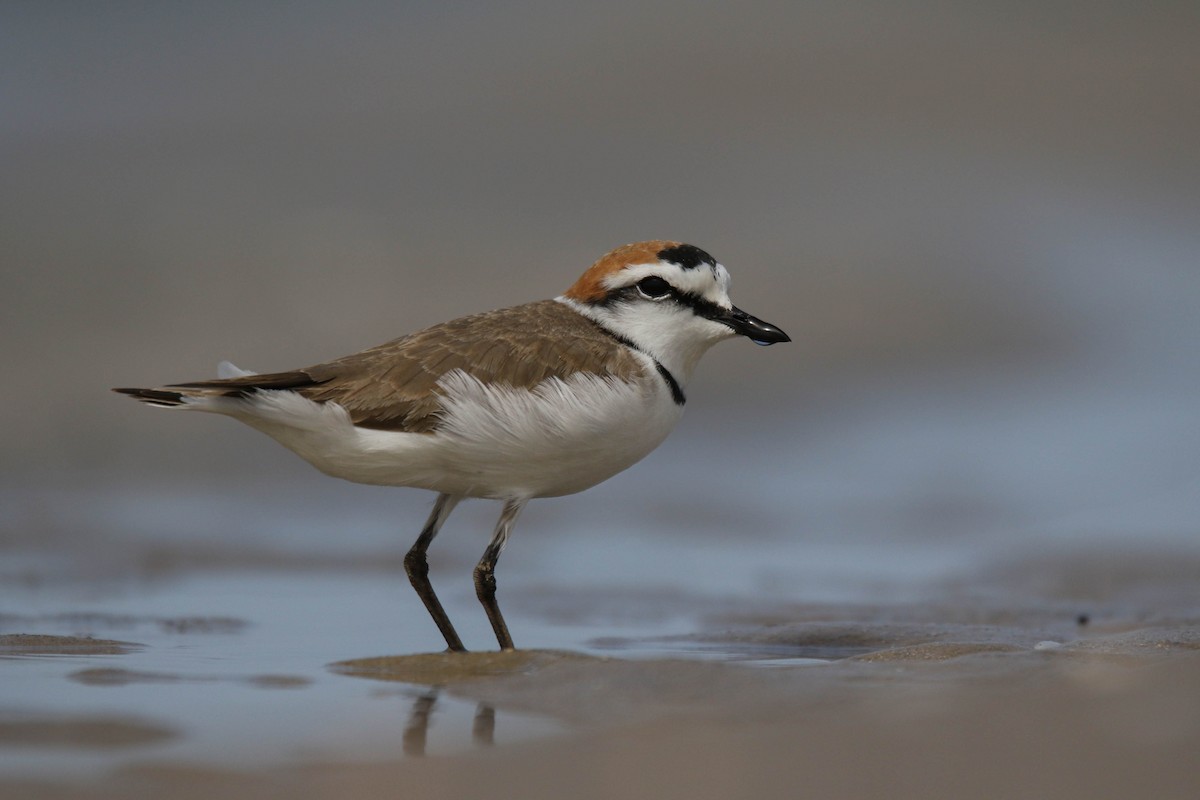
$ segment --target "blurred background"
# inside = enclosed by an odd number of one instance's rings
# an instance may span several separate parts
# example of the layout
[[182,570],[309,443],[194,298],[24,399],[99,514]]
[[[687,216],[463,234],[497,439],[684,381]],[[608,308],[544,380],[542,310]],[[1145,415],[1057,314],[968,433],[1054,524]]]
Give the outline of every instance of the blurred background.
[[[1200,328],[1200,6],[1186,3],[555,2],[202,4],[5,2],[0,10],[0,346],[9,383],[0,400],[0,533],[8,547],[127,553],[119,546],[240,547],[333,559],[403,554],[431,501],[424,493],[351,486],[326,479],[274,443],[227,420],[146,410],[107,390],[212,376],[221,358],[261,372],[311,365],[465,313],[556,295],[608,248],[647,237],[686,240],[710,251],[732,271],[737,305],[783,327],[795,343],[761,350],[742,340],[721,345],[700,366],[681,427],[647,462],[586,495],[531,505],[513,544],[540,582],[721,581],[729,593],[775,592],[808,599],[916,585],[928,574],[953,575],[1024,544],[1037,551],[1105,541],[1121,548],[1195,550],[1200,516],[1197,344]],[[476,502],[453,523],[460,568],[477,558],[498,509]],[[740,570],[696,544],[757,552]],[[620,550],[589,530],[624,532]]]

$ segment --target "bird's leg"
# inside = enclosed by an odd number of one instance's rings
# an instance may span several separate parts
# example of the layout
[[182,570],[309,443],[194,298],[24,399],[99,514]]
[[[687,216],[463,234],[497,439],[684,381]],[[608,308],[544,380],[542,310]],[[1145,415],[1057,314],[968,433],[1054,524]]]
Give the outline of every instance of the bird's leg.
[[409,579],[443,636],[450,651],[465,652],[465,648],[436,595],[428,577],[428,566],[426,552],[432,541],[451,512],[461,498],[443,493],[438,496],[430,516],[417,540],[405,556],[404,565]]
[[528,499],[522,498],[506,501],[492,539],[474,571],[474,580],[477,596],[484,607],[502,650],[514,650],[514,645],[496,600],[496,581],[494,575],[494,569],[499,556],[505,545],[517,518]]

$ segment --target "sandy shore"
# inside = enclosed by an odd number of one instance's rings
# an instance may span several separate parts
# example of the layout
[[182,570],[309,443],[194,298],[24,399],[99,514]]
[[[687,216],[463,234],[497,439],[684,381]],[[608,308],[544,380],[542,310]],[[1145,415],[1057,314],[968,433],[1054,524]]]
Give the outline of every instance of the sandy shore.
[[[1200,620],[1181,616],[1140,624],[1130,619],[1084,620],[995,611],[970,621],[962,609],[909,606],[867,623],[853,620],[865,609],[780,609],[794,620],[744,618],[694,638],[750,653],[770,642],[772,658],[736,662],[687,659],[625,659],[556,651],[372,657],[327,665],[326,673],[374,687],[406,686],[407,725],[393,758],[357,757],[354,752],[236,768],[186,761],[128,759],[83,779],[0,780],[4,797],[69,799],[150,796],[181,798],[487,797],[542,798],[914,797],[1195,798],[1200,787],[1194,756],[1200,749]],[[0,722],[0,746],[46,750],[132,747],[183,732],[143,718],[133,702],[125,717],[6,715]],[[476,703],[471,745],[450,753],[419,756],[440,704],[452,701]],[[70,679],[91,687],[178,683],[183,691],[197,676],[95,668],[73,672]],[[526,714],[560,720],[563,733],[493,746],[493,732]],[[22,646],[46,658],[55,637],[9,638],[2,642],[10,657]],[[61,653],[88,647],[119,652],[127,643],[60,637]],[[303,703],[305,682],[277,676],[247,689],[295,688],[294,702]],[[821,662],[806,656],[816,648],[855,654]]]

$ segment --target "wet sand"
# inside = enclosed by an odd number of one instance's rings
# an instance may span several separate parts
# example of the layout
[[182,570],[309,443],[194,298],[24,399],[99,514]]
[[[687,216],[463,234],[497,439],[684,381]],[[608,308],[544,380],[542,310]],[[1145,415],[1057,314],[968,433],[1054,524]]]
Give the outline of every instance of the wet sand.
[[[119,797],[145,793],[176,797],[339,797],[396,792],[415,797],[708,797],[801,795],[835,797],[1194,797],[1198,783],[1193,758],[1200,741],[1200,658],[1194,641],[1185,645],[1164,634],[1138,647],[1103,646],[1103,654],[1077,649],[1051,653],[995,652],[986,646],[962,646],[952,658],[942,651],[931,666],[924,654],[830,667],[763,670],[686,662],[553,659],[535,671],[489,680],[469,690],[451,677],[449,691],[497,705],[590,720],[568,735],[498,748],[482,746],[448,756],[356,763],[353,758],[231,771],[217,765],[153,764],[126,767],[107,777],[73,784],[7,782],[8,797]],[[113,730],[78,719],[71,737],[112,743]]]
[[[3,616],[5,627],[60,628],[90,621],[90,635],[15,633],[0,637],[0,673],[23,678],[33,690],[22,699],[6,691],[0,715],[1,793],[7,797],[352,797],[373,794],[412,797],[631,798],[795,796],[877,798],[946,796],[1087,798],[1129,796],[1192,798],[1200,787],[1193,756],[1200,746],[1200,604],[1193,602],[1199,562],[1175,557],[1173,572],[1154,568],[1155,560],[1096,554],[1076,565],[1058,564],[1057,586],[1071,588],[1056,599],[964,600],[953,581],[938,588],[940,602],[861,604],[731,603],[704,596],[676,600],[700,608],[696,628],[684,634],[643,627],[640,635],[596,637],[571,648],[459,654],[367,655],[317,662],[316,654],[361,645],[335,641],[353,626],[323,632],[332,644],[301,647],[286,660],[296,670],[275,672],[281,662],[260,647],[289,648],[278,621],[249,604],[242,620],[229,615],[145,616],[118,612],[110,599],[83,613]],[[206,714],[233,719],[237,705],[265,701],[283,715],[264,729],[287,741],[298,724],[309,737],[282,751],[229,759],[206,746],[197,726]],[[175,575],[154,585],[161,602],[194,581],[226,580],[233,606],[266,589],[312,594],[319,578],[285,568],[268,577],[254,568],[236,575]],[[569,593],[512,591],[528,635],[551,636],[548,621],[570,613]],[[321,693],[331,691],[333,706],[383,709],[390,725],[375,725],[361,712],[321,711]],[[206,710],[161,704],[157,698],[198,694]],[[610,598],[608,625],[621,629],[620,599]],[[48,696],[71,691],[85,702],[52,703]],[[335,578],[349,586],[373,580],[353,573]],[[21,766],[28,757],[51,765],[39,773]],[[996,569],[993,579],[1012,579],[1011,565]],[[8,600],[30,593],[7,586]]]

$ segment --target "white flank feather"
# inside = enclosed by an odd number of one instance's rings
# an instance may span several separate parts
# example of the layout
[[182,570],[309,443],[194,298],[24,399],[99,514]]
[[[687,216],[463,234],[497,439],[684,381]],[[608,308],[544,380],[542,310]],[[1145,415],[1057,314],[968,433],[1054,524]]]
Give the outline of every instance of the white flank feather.
[[222,360],[217,367],[217,378],[224,379],[244,377],[256,374],[255,372],[248,370],[241,369],[228,360]]
[[550,378],[531,390],[484,384],[462,371],[449,372],[439,383],[444,398],[443,425],[434,433],[411,433],[354,427],[346,410],[336,403],[316,403],[292,391],[260,390],[243,399],[205,396],[185,398],[186,408],[229,415],[277,440],[327,474],[357,482],[380,485],[415,486],[463,496],[498,498],[559,496],[584,490],[635,464],[663,441],[682,413],[647,358],[649,379],[632,383],[580,372],[565,380]]

